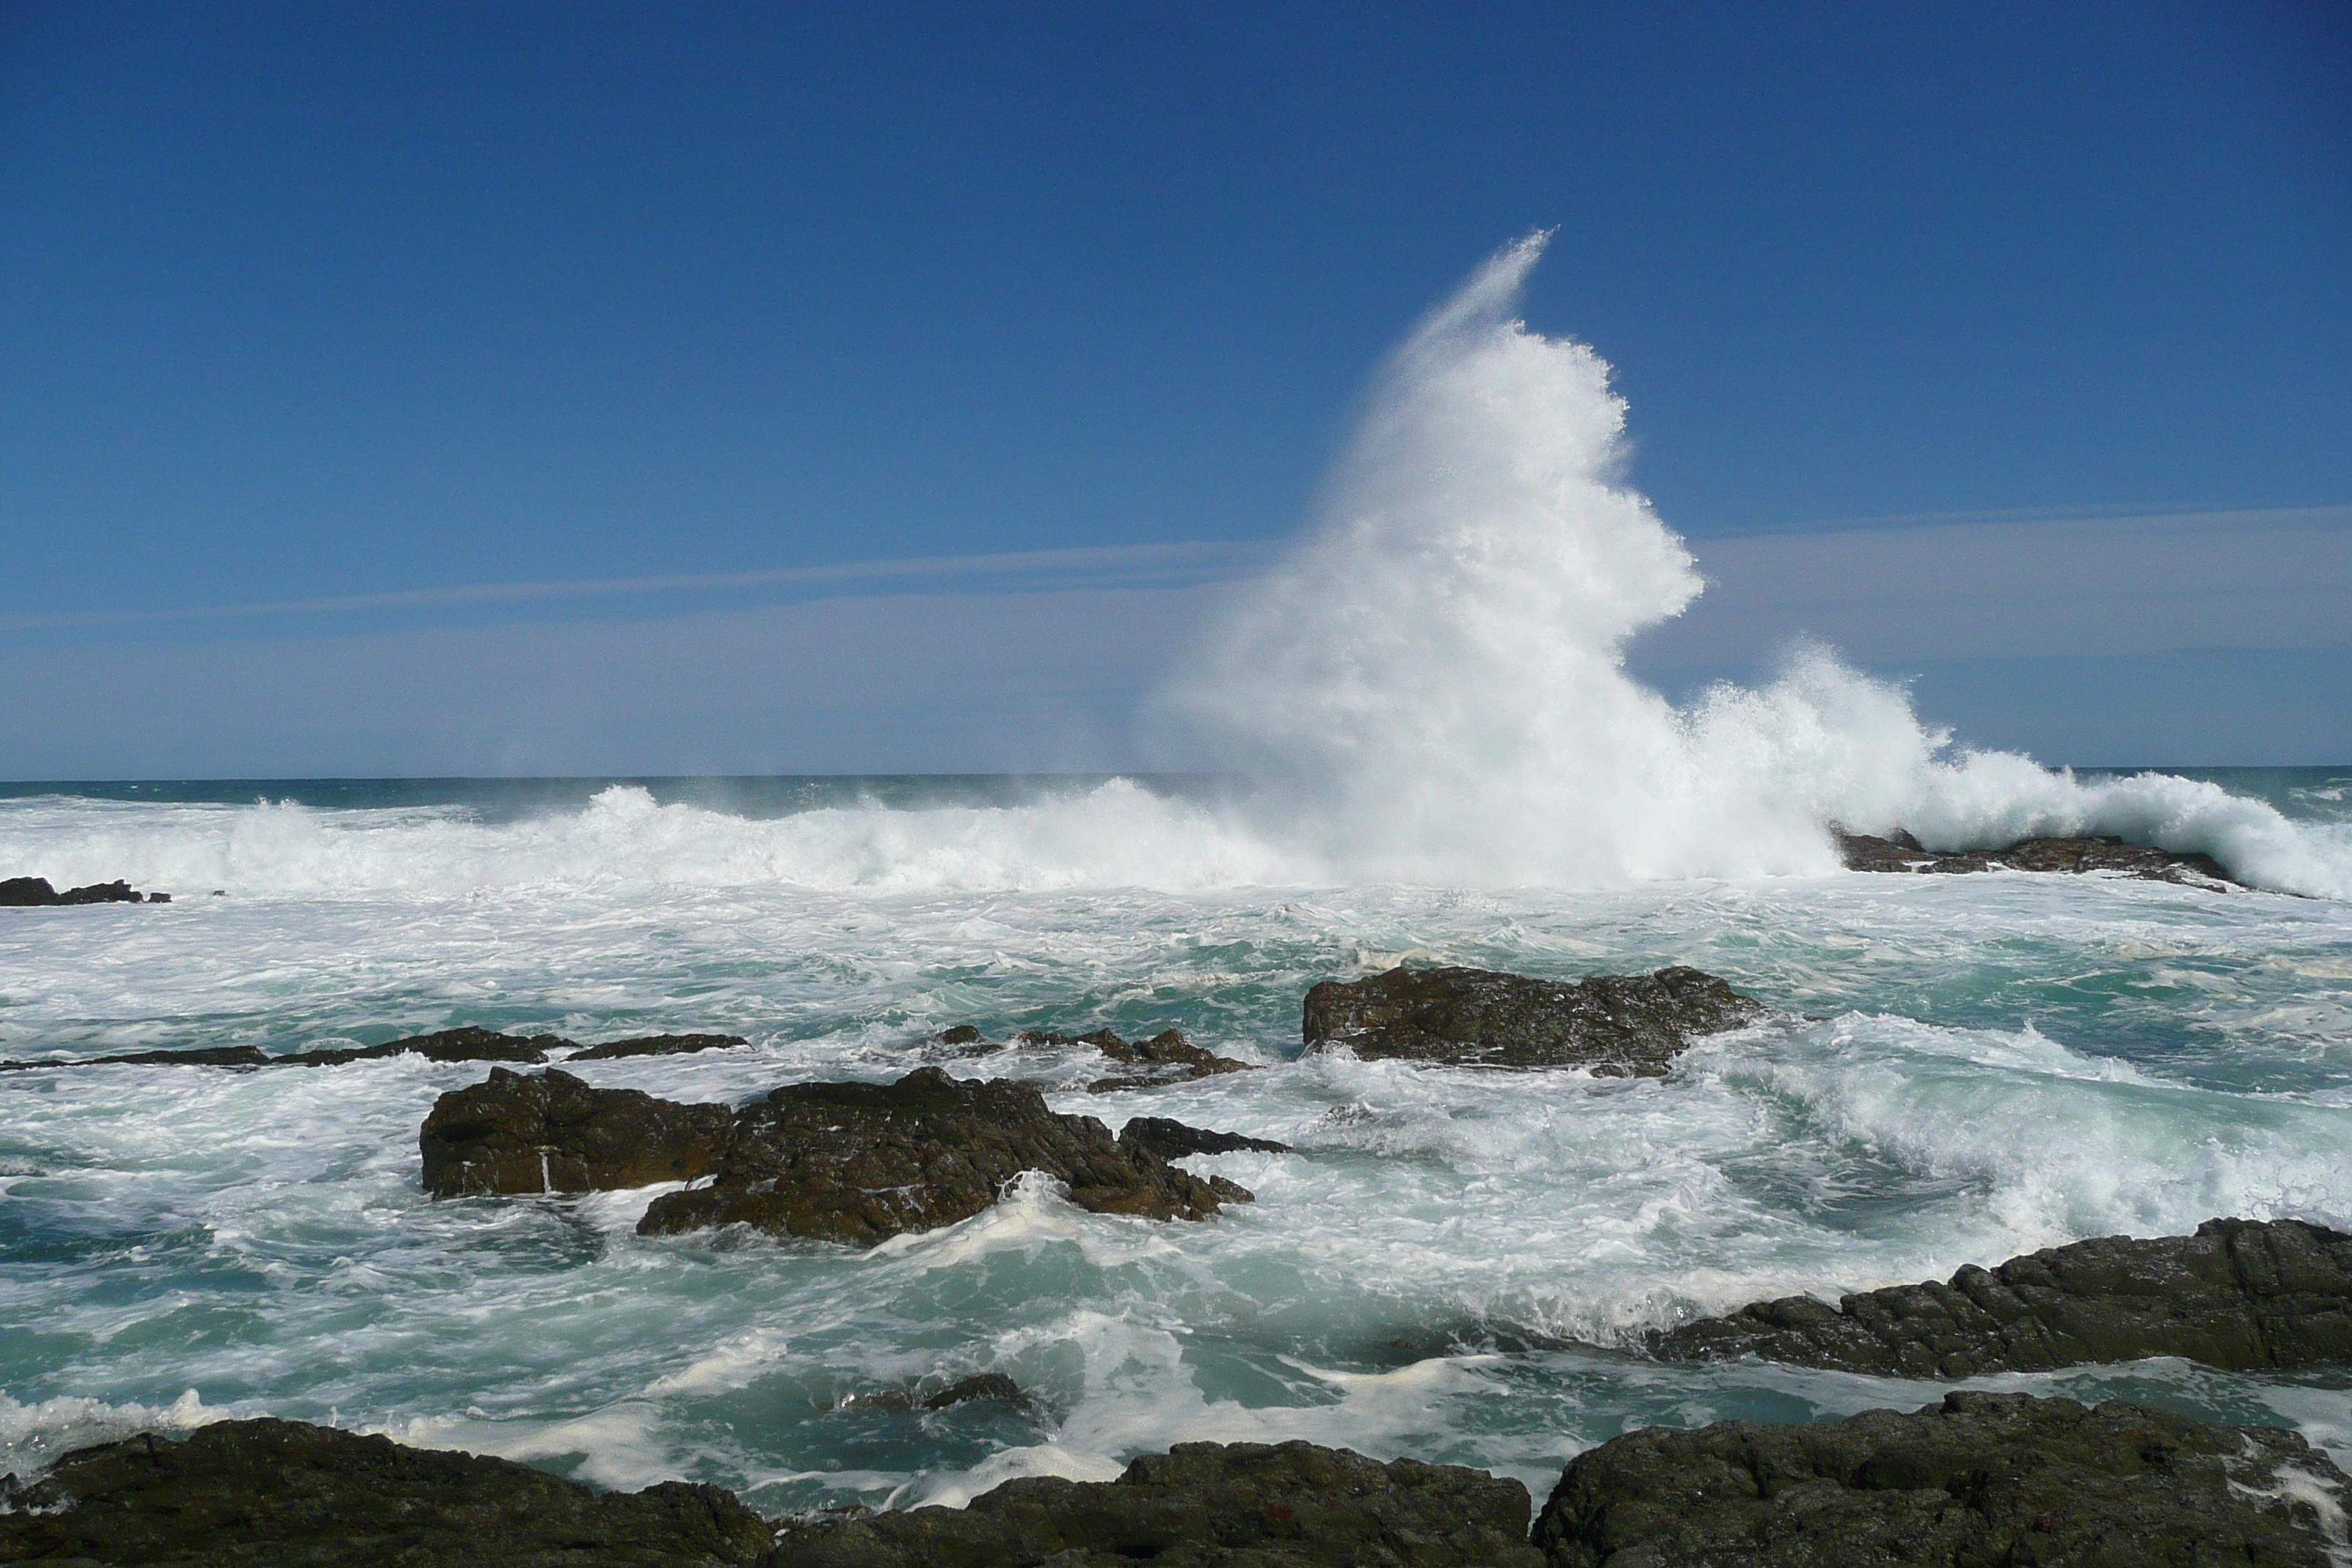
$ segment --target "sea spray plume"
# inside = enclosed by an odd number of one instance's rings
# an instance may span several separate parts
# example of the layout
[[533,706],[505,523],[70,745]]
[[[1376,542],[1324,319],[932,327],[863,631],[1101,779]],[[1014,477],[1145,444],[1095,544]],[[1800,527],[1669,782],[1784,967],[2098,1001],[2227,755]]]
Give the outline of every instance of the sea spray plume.
[[1445,884],[1583,883],[1833,869],[1828,822],[1877,833],[1905,826],[1947,847],[1984,847],[2034,833],[2118,832],[2176,849],[2202,849],[2265,885],[2327,894],[2352,889],[2352,852],[2315,842],[2265,805],[2182,780],[2153,776],[2089,788],[2012,753],[1952,752],[1948,732],[1922,725],[1903,689],[1847,669],[1827,647],[1799,642],[1763,688],[1720,685],[1680,710],[1626,674],[1622,650],[1634,633],[1679,614],[1703,589],[1690,550],[1621,479],[1625,407],[1592,349],[1533,332],[1514,313],[1523,281],[1550,238],[1547,230],[1506,247],[1413,330],[1377,373],[1359,431],[1327,480],[1312,527],[1286,560],[1234,601],[1158,701],[1158,721],[1256,784],[1250,805],[1261,831],[1329,879],[1386,879]]

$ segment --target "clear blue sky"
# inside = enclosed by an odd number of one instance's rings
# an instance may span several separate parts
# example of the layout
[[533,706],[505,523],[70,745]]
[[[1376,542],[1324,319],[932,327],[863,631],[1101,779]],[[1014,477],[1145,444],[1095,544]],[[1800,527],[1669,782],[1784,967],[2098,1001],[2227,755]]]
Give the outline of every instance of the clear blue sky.
[[[955,672],[832,704],[730,708],[688,736],[586,692],[560,736],[448,685],[405,692],[423,720],[398,718],[395,667],[439,629],[511,638],[801,610],[835,590],[798,579],[550,597],[437,594],[493,584],[789,572],[832,563],[1276,538],[1294,528],[1372,359],[1501,241],[1558,225],[1527,314],[1608,357],[1633,406],[1634,481],[1701,550],[1709,538],[1929,514],[2265,512],[2352,504],[2352,5],[52,5],[5,0],[0,28],[0,662],[1,774],[1117,763],[1116,715],[1144,664],[1005,678],[992,753],[923,719]],[[922,581],[967,610],[1085,590],[1108,637],[1123,605],[1163,631],[1191,614],[1190,577],[1139,556],[1092,579],[1055,564]],[[2352,693],[2352,656],[2321,626],[2284,654],[2257,635],[2214,634],[2231,659],[2266,653],[2319,683],[2283,710]],[[2002,733],[1998,638],[1947,686],[1981,735],[2065,754],[2065,729]],[[157,621],[133,615],[403,594],[409,602]],[[2246,754],[2146,760],[2291,760],[2284,732]],[[386,716],[375,730],[338,714],[358,693]],[[800,641],[729,645],[752,660],[813,646]],[[257,708],[256,668],[290,682]]]

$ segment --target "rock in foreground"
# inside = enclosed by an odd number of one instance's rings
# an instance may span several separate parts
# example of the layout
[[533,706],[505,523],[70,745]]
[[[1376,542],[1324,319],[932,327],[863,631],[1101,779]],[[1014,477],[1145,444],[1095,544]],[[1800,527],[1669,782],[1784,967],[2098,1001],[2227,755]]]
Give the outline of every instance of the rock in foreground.
[[664,1194],[652,1203],[637,1228],[654,1236],[740,1223],[769,1232],[863,1246],[966,1219],[995,1203],[1003,1185],[1025,1171],[1039,1171],[1066,1183],[1071,1201],[1093,1212],[1198,1220],[1251,1194],[1229,1181],[1198,1178],[1145,1152],[1118,1144],[1099,1120],[1053,1113],[1033,1085],[1011,1080],[960,1080],[929,1067],[890,1084],[815,1083],[782,1087],[738,1113],[730,1145],[711,1186]]
[[2073,873],[2104,872],[2194,886],[2238,889],[2245,887],[2208,854],[2177,852],[2132,844],[2113,836],[2027,838],[2000,849],[1943,852],[1927,850],[1910,833],[1899,830],[1885,837],[1832,830],[1846,869],[1875,872],[1968,873],[2000,869]]
[[1913,1415],[1879,1410],[1823,1426],[1765,1426],[1726,1421],[1691,1432],[1653,1427],[1618,1437],[1571,1460],[1542,1513],[1535,1535],[1553,1568],[1874,1568],[1902,1563],[1906,1568],[2328,1568],[2332,1552],[2321,1515],[2332,1508],[2338,1531],[2352,1491],[2334,1464],[2290,1431],[2220,1426],[2117,1402],[2087,1408],[2071,1400],[1957,1392]]
[[1134,1461],[1118,1479],[1099,1484],[1033,1478],[1006,1482],[960,1510],[924,1508],[787,1531],[775,1552],[775,1568],[969,1568],[1052,1563],[1055,1568],[1129,1568],[1141,1560],[1164,1568],[1541,1568],[1542,1559],[1526,1542],[1528,1498],[1522,1485],[1474,1469],[1401,1459],[1384,1465],[1349,1451],[1290,1441],[1280,1445],[1191,1443]]
[[1811,1366],[1914,1377],[1957,1377],[2176,1355],[2234,1372],[2352,1363],[2352,1236],[2299,1222],[2215,1219],[2189,1237],[2095,1239],[2014,1258],[1995,1269],[1963,1267],[1950,1279],[1846,1296],[1836,1310],[1807,1296],[1750,1305],[1727,1317],[1701,1320],[1652,1339],[1653,1351],[1671,1359],[1718,1359],[1748,1354]]
[[768,1559],[771,1527],[726,1490],[671,1481],[633,1494],[604,1494],[509,1460],[404,1447],[386,1439],[276,1419],[220,1422],[182,1436],[146,1435],[68,1454],[46,1477],[0,1500],[0,1562],[53,1561],[179,1568],[342,1568],[360,1563],[433,1564],[433,1568],[553,1568],[594,1563],[600,1568],[754,1568]]
[[1401,966],[1360,981],[1318,983],[1305,998],[1302,1033],[1309,1052],[1343,1046],[1367,1059],[1399,1058],[1459,1065],[1519,1068],[1584,1066],[1600,1076],[1661,1076],[1693,1037],[1738,1027],[1762,1016],[1769,1009],[1717,977],[1679,965],[1633,976],[1601,975],[1569,984],[1468,968],[1408,969]]
[[43,877],[17,877],[0,879],[0,907],[58,907],[115,902],[171,903],[171,895],[164,893],[143,894],[130,888],[124,880],[75,887],[59,892]]
[[736,1112],[720,1104],[682,1105],[632,1089],[599,1089],[556,1068],[530,1077],[496,1067],[484,1083],[440,1096],[419,1131],[424,1186],[436,1196],[586,1192],[696,1179],[716,1171],[732,1139]]

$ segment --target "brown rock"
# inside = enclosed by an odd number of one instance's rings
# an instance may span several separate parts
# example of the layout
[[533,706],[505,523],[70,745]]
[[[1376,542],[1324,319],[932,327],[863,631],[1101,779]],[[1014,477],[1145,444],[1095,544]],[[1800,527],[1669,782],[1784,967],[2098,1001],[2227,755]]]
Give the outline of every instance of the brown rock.
[[1717,977],[1685,967],[1666,967],[1648,975],[1601,975],[1570,984],[1462,967],[1409,969],[1401,966],[1360,981],[1319,983],[1307,993],[1301,1030],[1309,1052],[1344,1046],[1366,1059],[1398,1058],[1458,1065],[1518,1068],[1584,1066],[1599,1076],[1661,1076],[1693,1037],[1741,1026],[1763,1016],[1769,1009]]
[[1953,851],[1927,851],[1912,834],[1899,830],[1884,837],[1832,830],[1846,868],[1860,871],[1955,874],[2000,869],[2078,874],[2102,872],[2200,887],[2240,889],[2246,887],[2207,854],[2177,852],[2129,843],[2114,836],[2038,837],[2020,840],[2003,848]]
[[715,1049],[730,1049],[745,1046],[749,1042],[742,1037],[721,1034],[683,1034],[635,1037],[591,1046],[572,1053],[566,1060],[575,1062],[616,1059],[637,1057],[688,1054]]
[[424,1186],[436,1196],[502,1194],[574,1193],[695,1179],[716,1170],[732,1137],[735,1113],[722,1104],[681,1105],[631,1089],[596,1088],[553,1068],[533,1077],[495,1068],[486,1082],[440,1096],[419,1132]]

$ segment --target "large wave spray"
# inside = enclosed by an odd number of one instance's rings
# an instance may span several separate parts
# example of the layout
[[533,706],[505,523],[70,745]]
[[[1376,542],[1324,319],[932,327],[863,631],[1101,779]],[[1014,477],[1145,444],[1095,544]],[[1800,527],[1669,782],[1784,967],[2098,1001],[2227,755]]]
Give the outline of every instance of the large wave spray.
[[1625,407],[1590,347],[1534,333],[1513,314],[1522,284],[1549,237],[1539,233],[1504,249],[1411,333],[1380,372],[1360,428],[1328,483],[1315,526],[1284,563],[1241,595],[1163,696],[1162,713],[1259,783],[1267,830],[1345,879],[1368,876],[1440,883],[1578,883],[1826,870],[1837,864],[1826,824],[1877,832],[1906,826],[1937,847],[1984,847],[2038,833],[2116,832],[2172,848],[2206,850],[2265,886],[2340,896],[2352,891],[2352,857],[2311,839],[2271,808],[2206,784],[2154,775],[2087,785],[2011,753],[1953,751],[1947,732],[1921,723],[1903,689],[1849,670],[1827,648],[1799,647],[1776,679],[1758,689],[1722,686],[1679,709],[1628,675],[1622,651],[1634,633],[1680,613],[1703,589],[1690,550],[1621,479]]

